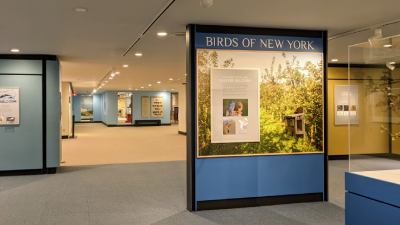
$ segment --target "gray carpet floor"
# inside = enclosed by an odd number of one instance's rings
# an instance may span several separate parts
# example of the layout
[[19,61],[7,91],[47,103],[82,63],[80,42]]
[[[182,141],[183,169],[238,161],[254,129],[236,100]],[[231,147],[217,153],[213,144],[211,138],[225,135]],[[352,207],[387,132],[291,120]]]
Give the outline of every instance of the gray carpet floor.
[[61,168],[57,175],[47,175],[0,177],[0,225],[56,225],[125,225],[140,224],[147,225],[151,224],[160,225],[186,225],[190,224],[201,225],[223,225],[227,224],[242,225],[264,224],[273,225],[344,225],[344,210],[338,206],[330,203],[308,203],[236,209],[204,211],[192,213],[185,210],[185,161],[176,161],[174,162],[146,163],[139,163],[97,166],[67,167]]

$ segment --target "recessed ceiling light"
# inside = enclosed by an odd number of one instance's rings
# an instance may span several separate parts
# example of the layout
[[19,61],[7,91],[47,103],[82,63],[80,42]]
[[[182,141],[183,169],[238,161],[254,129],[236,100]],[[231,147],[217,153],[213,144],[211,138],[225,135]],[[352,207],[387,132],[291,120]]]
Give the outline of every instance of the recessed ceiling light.
[[339,60],[335,58],[331,59],[332,62],[338,62]]
[[204,8],[208,8],[213,6],[214,4],[214,0],[200,0],[200,5]]
[[117,71],[116,70],[115,75],[119,75],[120,73],[121,72]]
[[117,74],[114,73],[109,74],[112,76],[110,77],[113,77]]
[[151,85],[153,84],[148,84],[149,87],[153,86]]
[[144,89],[144,87],[142,86],[139,88]]
[[388,48],[392,47],[392,44],[387,44],[383,45],[383,47]]
[[173,88],[170,90],[174,91],[176,89]]
[[112,80],[113,78],[113,76],[111,76],[110,75],[109,80]]
[[170,81],[173,81],[173,78],[169,78]]
[[184,76],[187,76],[187,74],[184,74]]
[[89,10],[87,8],[81,7],[77,7],[76,9],[75,7],[75,12],[82,13],[86,12]]
[[138,57],[140,57],[144,55],[140,52],[136,52],[134,55]]
[[130,67],[129,66],[128,64],[125,64],[121,67],[126,68]]
[[139,90],[137,89],[136,87],[135,91]]
[[162,37],[164,37],[168,35],[168,33],[163,31],[160,32],[159,33],[158,31],[157,36]]
[[98,91],[95,89],[93,89],[93,93],[96,93]]
[[11,52],[15,53],[19,53],[21,51],[18,49],[14,48],[10,50]]
[[155,83],[160,84],[161,84],[161,81],[158,81]]

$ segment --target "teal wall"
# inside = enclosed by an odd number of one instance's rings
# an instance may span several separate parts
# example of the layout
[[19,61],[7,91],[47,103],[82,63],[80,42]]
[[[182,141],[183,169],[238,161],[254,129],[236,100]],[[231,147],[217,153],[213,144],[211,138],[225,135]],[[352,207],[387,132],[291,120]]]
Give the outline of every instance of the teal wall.
[[46,134],[47,144],[47,166],[51,168],[59,167],[61,158],[60,152],[61,146],[60,138],[61,136],[61,101],[59,69],[59,63],[56,61],[46,61],[46,110],[47,118],[46,116],[47,130]]
[[[142,92],[134,92],[133,95],[133,121],[136,120],[154,120],[161,119],[161,123],[164,124],[169,124],[171,123],[170,119],[171,107],[171,93],[169,92],[158,92],[148,91],[144,91]],[[164,98],[164,117],[162,118],[156,118],[152,117],[148,118],[142,118],[141,113],[142,112],[141,105],[141,97],[143,96],[150,96],[148,97],[155,96],[163,96]]]
[[[43,169],[43,149],[45,144],[47,148],[47,167],[58,167],[60,162],[60,108],[59,67],[58,61],[46,60],[46,71],[42,70],[42,60],[0,59],[0,87],[18,87],[20,90],[20,124],[11,126],[0,126],[0,171],[20,170],[39,169]],[[46,143],[43,143],[43,124],[42,75],[45,71],[46,73],[46,103],[47,107],[46,114]]]
[[93,96],[93,121],[102,121],[102,114],[101,109],[102,99],[103,95],[101,94],[96,94],[94,95]]
[[75,95],[77,96],[73,96],[73,103],[72,105],[73,109],[74,121],[77,122],[81,121],[80,108],[80,95]]
[[[102,101],[103,95],[104,94],[96,94],[94,95],[93,96],[93,121],[98,122],[103,121],[102,118],[102,105],[103,99]],[[79,94],[75,96],[73,96],[73,113],[75,116],[75,122],[77,122],[81,121],[80,109],[81,101],[81,96],[83,96]]]
[[114,125],[118,124],[118,99],[117,92],[115,91],[111,91],[107,92],[102,93],[102,107],[101,105],[102,113],[102,122],[103,122],[108,125]]

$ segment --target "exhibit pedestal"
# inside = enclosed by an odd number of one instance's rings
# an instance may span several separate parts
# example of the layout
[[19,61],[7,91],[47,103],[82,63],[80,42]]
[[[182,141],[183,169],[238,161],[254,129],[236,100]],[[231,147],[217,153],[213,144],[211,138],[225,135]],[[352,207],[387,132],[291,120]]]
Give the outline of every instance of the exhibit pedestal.
[[345,179],[346,196],[345,210],[346,218],[345,225],[374,225],[379,224],[392,225],[399,224],[400,218],[400,170],[381,170],[379,171],[352,172],[346,173]]

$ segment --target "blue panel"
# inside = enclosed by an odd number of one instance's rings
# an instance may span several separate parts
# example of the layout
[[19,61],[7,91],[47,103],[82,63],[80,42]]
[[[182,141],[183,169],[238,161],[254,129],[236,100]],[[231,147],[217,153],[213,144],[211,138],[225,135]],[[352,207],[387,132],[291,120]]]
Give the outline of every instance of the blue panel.
[[345,224],[348,225],[396,225],[400,224],[400,208],[396,207],[367,198],[352,193],[346,192],[345,220]]
[[46,92],[47,126],[47,167],[54,168],[60,166],[60,162],[61,158],[60,153],[61,145],[60,141],[61,137],[60,131],[61,111],[61,101],[60,84],[59,65],[58,61],[46,61]]
[[97,95],[93,95],[93,121],[102,121],[102,95],[100,94],[95,94]]
[[16,60],[4,59],[0,59],[0,73],[3,74],[32,74],[41,75],[42,73],[42,61],[40,60]]
[[393,183],[388,182],[367,177],[352,173],[345,173],[345,186],[347,191],[372,198],[386,203],[395,205],[400,207],[400,185]]
[[103,96],[104,96],[105,105],[102,107],[104,107],[103,110],[104,111],[103,116],[104,114],[103,122],[104,122],[109,125],[113,125],[118,124],[118,97],[117,92],[105,92]]
[[[156,92],[144,91],[142,92],[134,92],[133,94],[134,98],[133,103],[133,120],[157,120],[161,119],[161,123],[164,124],[169,124],[171,123],[170,119],[171,109],[171,93],[169,92]],[[162,118],[151,117],[149,118],[143,118],[141,114],[142,111],[141,106],[141,97],[144,96],[150,96],[148,97],[155,96],[163,96],[164,98],[164,117]]]
[[6,75],[0,75],[0,87],[16,87],[20,88],[20,125],[14,126],[0,126],[0,171],[9,170],[38,169],[42,169],[42,155],[43,151],[42,142],[42,80],[41,76],[17,75],[18,76]]
[[207,33],[203,33],[197,32],[195,40],[196,40],[196,48],[219,49],[253,50],[268,51],[279,51],[302,52],[322,52],[323,48],[323,39],[321,38],[300,37],[288,36],[262,35],[229,34]]
[[240,198],[285,195],[313,193],[320,193],[324,192],[324,154],[305,154],[303,155],[283,155],[269,156],[247,157],[206,158],[200,158],[196,159],[196,201]]
[[81,120],[80,107],[80,95],[75,95],[77,96],[73,96],[73,114],[75,117],[75,122],[79,122]]

